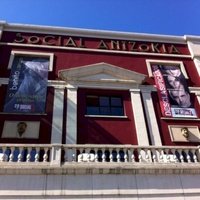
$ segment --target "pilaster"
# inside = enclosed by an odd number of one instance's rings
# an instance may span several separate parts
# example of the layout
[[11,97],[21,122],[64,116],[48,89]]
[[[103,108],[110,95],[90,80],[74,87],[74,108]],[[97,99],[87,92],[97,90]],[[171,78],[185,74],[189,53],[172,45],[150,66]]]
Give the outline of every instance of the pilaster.
[[68,86],[70,87],[67,87],[67,118],[66,135],[66,144],[76,144],[77,142],[77,88],[72,86]]
[[4,25],[7,23],[5,21],[0,21],[0,40],[1,42],[2,33],[3,35],[3,31]]
[[51,141],[52,144],[56,143],[60,144],[62,143],[62,139],[63,121],[63,116],[64,98],[64,87],[53,87],[55,88],[54,97],[53,114],[52,126]]
[[151,91],[152,93],[151,89],[146,88],[142,88],[141,91],[143,99],[144,109],[146,115],[147,123],[149,131],[151,142],[151,144],[157,146],[161,146],[162,144],[161,139],[157,122],[156,117],[152,100]]
[[149,145],[148,135],[147,133],[146,124],[144,116],[142,103],[141,99],[140,90],[138,89],[131,89],[130,92],[131,96],[132,110],[133,108],[134,118],[135,124],[137,137],[138,143],[138,145]]
[[195,37],[195,38],[188,36],[184,37],[186,38],[188,45],[188,49],[189,47],[190,52],[195,64],[197,71],[200,77],[200,37]]

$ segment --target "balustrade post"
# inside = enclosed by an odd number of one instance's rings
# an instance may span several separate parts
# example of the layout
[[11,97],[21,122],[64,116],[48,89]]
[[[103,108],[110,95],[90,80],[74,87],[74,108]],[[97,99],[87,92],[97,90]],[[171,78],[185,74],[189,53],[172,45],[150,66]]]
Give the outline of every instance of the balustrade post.
[[58,144],[52,144],[52,147],[50,157],[50,163],[51,165],[55,165],[59,166],[61,165],[61,161],[62,145]]

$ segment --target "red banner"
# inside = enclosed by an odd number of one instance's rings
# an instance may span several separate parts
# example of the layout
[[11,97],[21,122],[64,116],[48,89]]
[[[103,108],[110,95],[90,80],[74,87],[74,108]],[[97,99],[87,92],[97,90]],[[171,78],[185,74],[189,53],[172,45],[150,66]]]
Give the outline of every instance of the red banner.
[[169,100],[167,91],[164,79],[160,70],[158,67],[159,66],[153,65],[152,68],[153,73],[156,85],[157,86],[159,99],[162,115],[166,117],[172,117],[170,102]]

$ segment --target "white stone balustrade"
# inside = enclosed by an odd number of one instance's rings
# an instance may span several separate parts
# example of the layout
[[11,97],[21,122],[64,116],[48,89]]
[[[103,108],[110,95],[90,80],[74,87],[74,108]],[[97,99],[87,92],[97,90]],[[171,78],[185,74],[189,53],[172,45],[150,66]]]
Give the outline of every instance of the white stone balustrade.
[[49,162],[49,155],[52,148],[52,145],[40,144],[41,145],[35,144],[30,144],[32,145],[26,144],[0,144],[0,153],[1,157],[0,158],[0,162],[17,163],[25,162],[30,163],[37,163],[42,162],[44,163]]
[[92,144],[80,145],[43,144],[42,144],[0,144],[0,164],[5,163],[13,164],[18,163],[35,163],[39,165],[43,163],[50,165],[54,165],[61,166],[61,164],[86,162],[101,163],[148,163],[152,164],[161,163],[165,164],[174,163],[187,163],[185,164],[194,163],[200,163],[200,147],[176,146],[145,146],[123,145],[96,145]]
[[71,158],[67,158],[62,162],[68,162],[69,159],[73,162],[102,162],[111,163],[115,162],[122,163],[120,162],[143,163],[200,163],[200,151],[199,147],[177,146],[164,146],[160,147],[152,146],[145,146],[123,145],[90,145],[63,145],[63,149],[65,154],[70,151],[74,153],[71,154]]

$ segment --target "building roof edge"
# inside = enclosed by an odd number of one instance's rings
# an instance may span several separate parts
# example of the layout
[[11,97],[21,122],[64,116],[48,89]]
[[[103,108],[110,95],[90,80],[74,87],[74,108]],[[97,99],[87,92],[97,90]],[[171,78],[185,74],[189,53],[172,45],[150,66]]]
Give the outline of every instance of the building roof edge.
[[66,27],[39,25],[22,24],[14,23],[8,23],[5,21],[0,21],[0,26],[3,26],[3,30],[7,31],[26,32],[30,32],[48,34],[52,34],[65,35],[86,37],[97,38],[116,39],[123,40],[127,40],[148,41],[158,42],[175,43],[179,43],[186,44],[187,42],[187,37],[198,37],[196,36],[178,36],[172,35],[152,34],[144,33],[126,32],[116,31],[104,30],[92,29],[72,28]]

